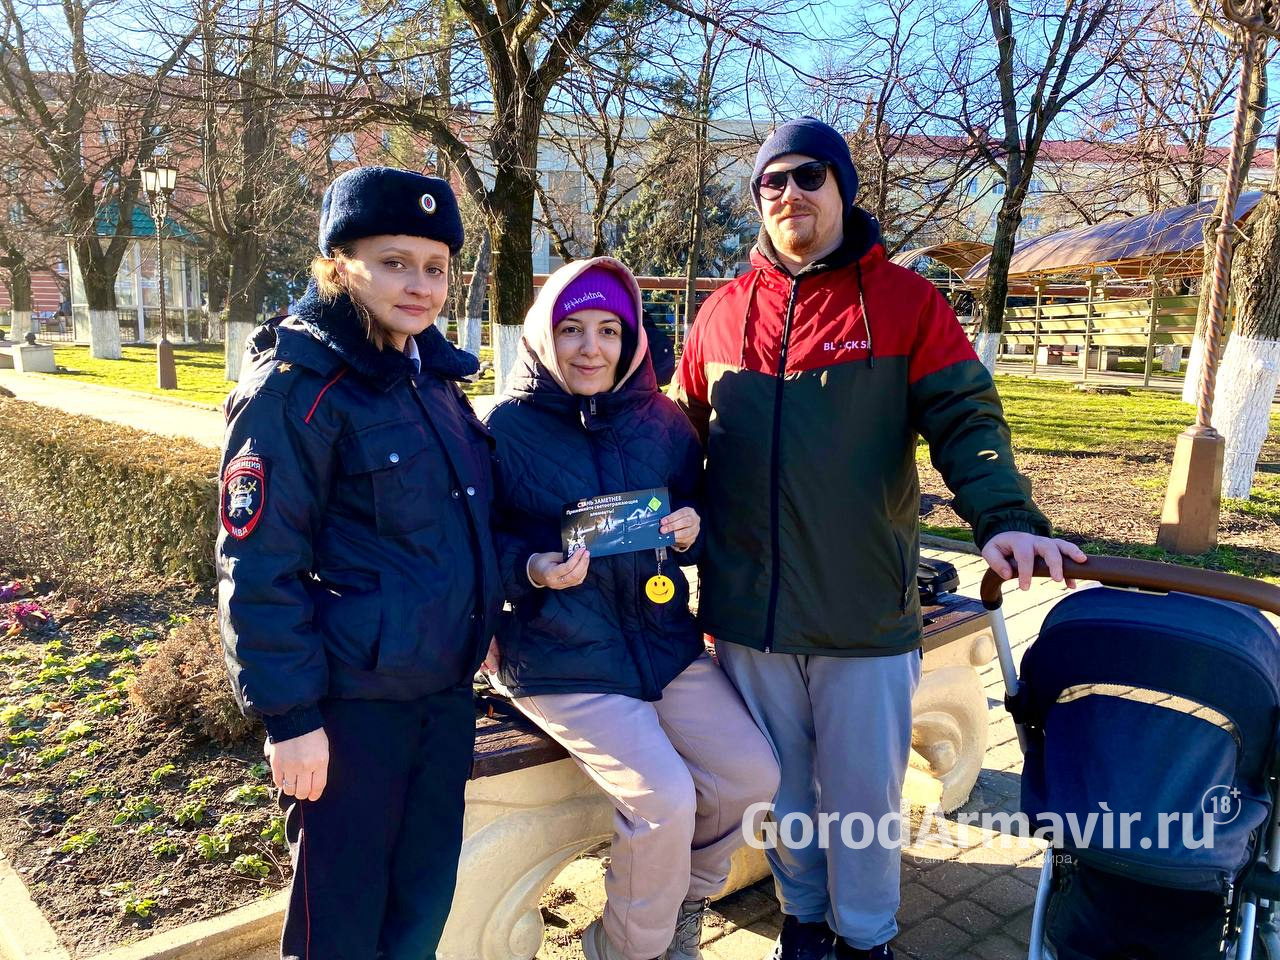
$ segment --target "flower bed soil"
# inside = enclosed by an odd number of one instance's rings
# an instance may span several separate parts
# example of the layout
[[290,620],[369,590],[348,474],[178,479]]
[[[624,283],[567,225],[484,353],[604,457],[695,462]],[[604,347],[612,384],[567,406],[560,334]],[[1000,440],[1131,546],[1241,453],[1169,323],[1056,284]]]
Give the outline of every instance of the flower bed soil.
[[270,894],[287,884],[290,866],[257,735],[230,749],[210,741],[195,724],[172,725],[154,719],[128,697],[132,679],[167,631],[190,617],[208,617],[212,609],[180,592],[128,597],[104,609],[36,589],[28,597],[0,598],[0,843],[31,895],[73,957],[87,957],[155,931],[203,919]]

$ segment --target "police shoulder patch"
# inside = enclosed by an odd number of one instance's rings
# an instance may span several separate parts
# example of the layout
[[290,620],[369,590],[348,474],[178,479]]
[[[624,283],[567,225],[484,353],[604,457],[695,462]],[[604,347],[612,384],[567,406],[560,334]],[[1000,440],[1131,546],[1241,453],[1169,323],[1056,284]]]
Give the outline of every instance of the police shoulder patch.
[[227,464],[222,477],[220,511],[222,525],[229,535],[237,540],[246,538],[254,530],[262,515],[266,491],[265,465],[258,455],[242,455],[234,458]]

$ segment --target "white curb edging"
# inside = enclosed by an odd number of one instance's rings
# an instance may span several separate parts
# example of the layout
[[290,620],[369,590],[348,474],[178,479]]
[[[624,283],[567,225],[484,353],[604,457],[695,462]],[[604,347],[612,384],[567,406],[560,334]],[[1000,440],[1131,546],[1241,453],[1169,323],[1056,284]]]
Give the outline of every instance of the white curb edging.
[[13,868],[9,859],[0,853],[0,960],[69,960],[69,954],[63,947],[48,922],[32,900],[22,879]]

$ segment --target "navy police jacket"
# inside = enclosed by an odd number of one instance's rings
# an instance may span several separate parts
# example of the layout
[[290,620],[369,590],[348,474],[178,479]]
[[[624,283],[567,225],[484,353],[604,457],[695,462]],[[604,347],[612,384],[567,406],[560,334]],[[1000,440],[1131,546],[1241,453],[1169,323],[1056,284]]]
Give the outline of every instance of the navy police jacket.
[[659,569],[654,550],[591,558],[584,583],[566,590],[532,587],[525,566],[532,553],[560,550],[562,507],[579,499],[652,487],[669,487],[673,508],[699,506],[703,455],[693,428],[674,402],[659,391],[643,337],[637,363],[620,389],[588,398],[567,393],[525,342],[523,364],[505,398],[490,413],[487,422],[498,444],[499,497],[496,510],[501,567],[513,612],[503,618],[499,631],[500,681],[516,696],[562,693],[612,693],[651,701],[661,699],[662,690],[703,652],[702,635],[689,610],[689,587],[680,565],[697,561],[699,542],[683,555],[670,549],[662,572],[673,581],[675,596],[663,605],[648,599],[644,585]]
[[469,680],[484,655],[501,606],[501,588],[489,520],[492,498],[492,441],[454,381],[476,370],[476,359],[453,348],[432,325],[416,337],[422,372],[401,352],[374,349],[348,298],[326,303],[310,292],[294,315],[256,331],[241,381],[226,402],[228,424],[222,462],[217,558],[221,636],[234,690],[245,712],[261,716],[273,741],[288,739],[322,726],[317,704],[323,697],[404,700],[418,698]]

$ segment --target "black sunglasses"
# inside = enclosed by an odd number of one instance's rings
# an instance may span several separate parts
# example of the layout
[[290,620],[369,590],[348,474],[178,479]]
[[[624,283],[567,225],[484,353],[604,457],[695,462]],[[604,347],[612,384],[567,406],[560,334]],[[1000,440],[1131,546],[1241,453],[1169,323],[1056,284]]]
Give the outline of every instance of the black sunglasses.
[[828,174],[828,164],[814,160],[789,169],[766,172],[761,175],[756,182],[758,195],[765,200],[775,200],[782,196],[786,189],[788,178],[792,179],[798,188],[805,192],[815,192],[825,184]]

